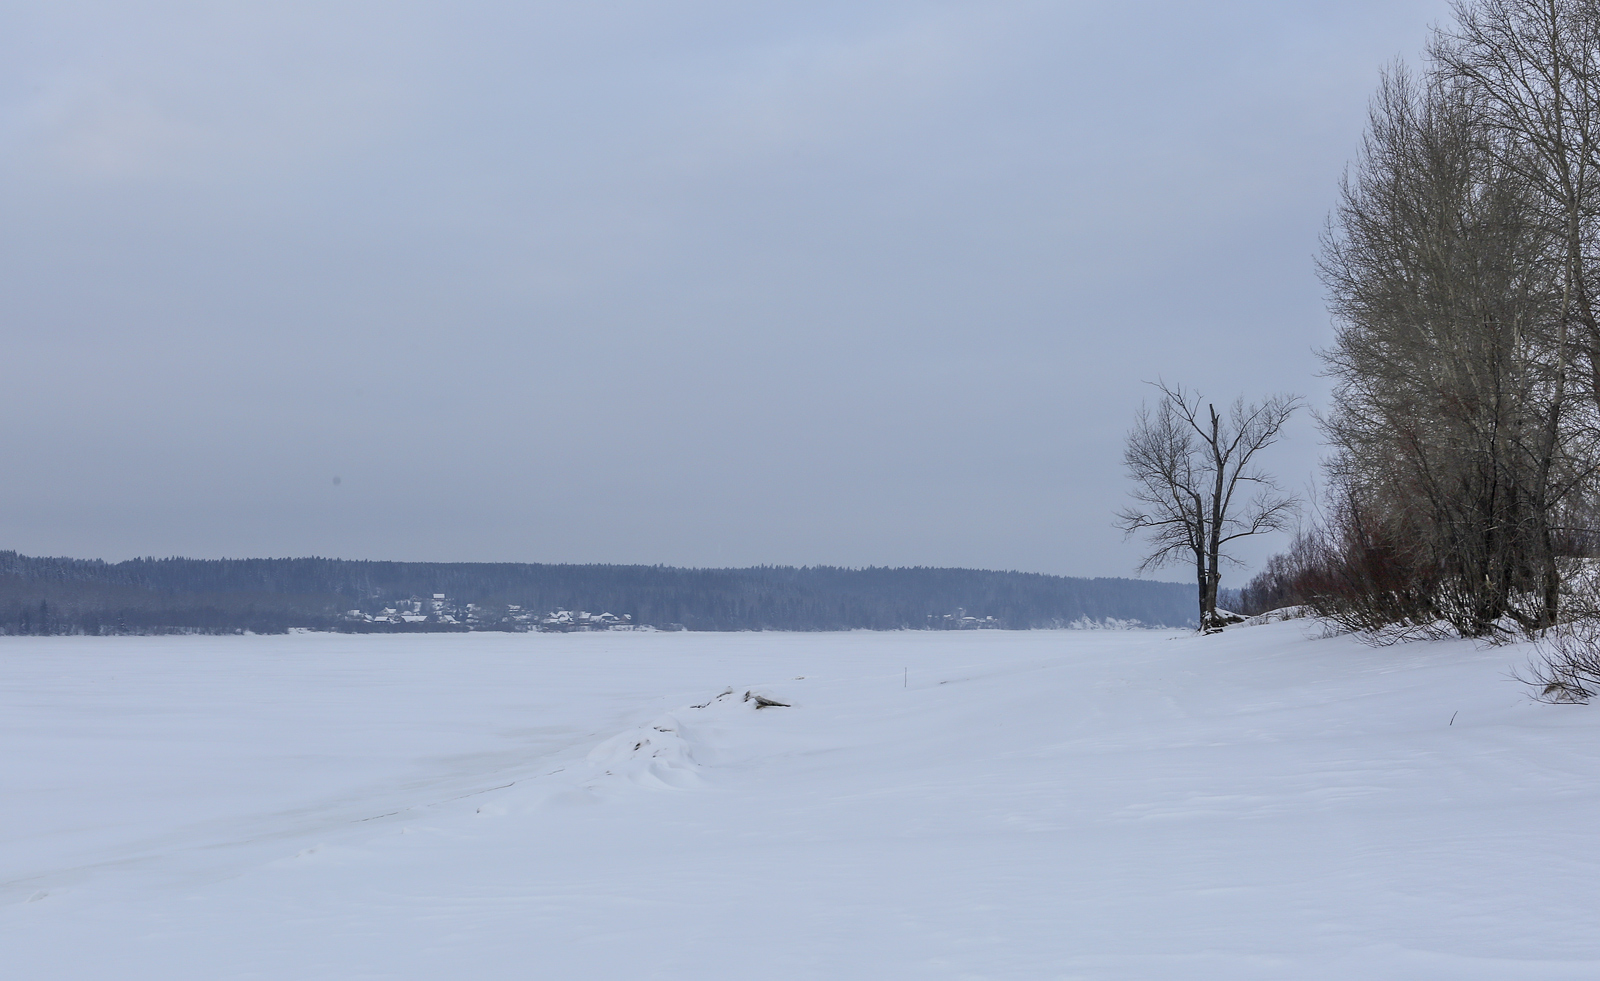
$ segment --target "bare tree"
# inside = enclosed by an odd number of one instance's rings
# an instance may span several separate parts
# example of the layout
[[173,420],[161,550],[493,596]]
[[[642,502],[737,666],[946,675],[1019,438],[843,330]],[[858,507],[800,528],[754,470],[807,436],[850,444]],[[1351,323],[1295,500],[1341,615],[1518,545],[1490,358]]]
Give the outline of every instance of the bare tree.
[[1342,180],[1340,204],[1331,216],[1319,263],[1338,333],[1323,362],[1337,385],[1332,409],[1320,421],[1332,447],[1328,525],[1292,571],[1298,594],[1340,623],[1362,630],[1447,624],[1465,636],[1493,635],[1513,623],[1530,632],[1548,629],[1574,610],[1567,576],[1576,557],[1600,553],[1600,310],[1600,0],[1453,0],[1454,21],[1434,30],[1425,69],[1415,76],[1398,66],[1386,73],[1371,107],[1361,154]]
[[[1555,622],[1560,594],[1561,508],[1594,472],[1592,411],[1569,398],[1568,322],[1574,309],[1565,235],[1544,213],[1544,197],[1525,172],[1531,167],[1484,117],[1481,90],[1450,73],[1435,72],[1420,83],[1398,68],[1386,75],[1373,105],[1362,155],[1341,186],[1341,201],[1326,236],[1320,266],[1337,324],[1336,343],[1322,355],[1337,385],[1334,410],[1321,421],[1335,450],[1329,484],[1340,489],[1343,544],[1438,585],[1431,609],[1469,637],[1493,632],[1504,615],[1532,630]],[[1395,604],[1376,595],[1360,606],[1381,611]]]
[[1572,380],[1583,384],[1590,399],[1600,405],[1600,320],[1596,311],[1594,246],[1600,229],[1600,2],[1593,0],[1455,0],[1455,23],[1436,30],[1430,48],[1434,76],[1468,92],[1474,122],[1490,136],[1483,145],[1497,156],[1499,165],[1522,184],[1537,207],[1530,212],[1559,247],[1547,260],[1560,285],[1558,310],[1552,326],[1563,369],[1571,358],[1587,368]]
[[1197,584],[1200,628],[1207,632],[1222,629],[1216,603],[1222,563],[1236,561],[1225,549],[1231,541],[1284,528],[1298,511],[1299,500],[1281,491],[1273,477],[1255,466],[1256,454],[1276,442],[1283,426],[1302,403],[1298,397],[1279,394],[1249,405],[1237,398],[1224,415],[1198,393],[1156,382],[1161,397],[1154,412],[1144,405],[1127,439],[1124,457],[1135,503],[1118,513],[1119,525],[1128,535],[1144,532],[1152,548],[1139,568],[1143,571],[1176,562],[1193,562]]

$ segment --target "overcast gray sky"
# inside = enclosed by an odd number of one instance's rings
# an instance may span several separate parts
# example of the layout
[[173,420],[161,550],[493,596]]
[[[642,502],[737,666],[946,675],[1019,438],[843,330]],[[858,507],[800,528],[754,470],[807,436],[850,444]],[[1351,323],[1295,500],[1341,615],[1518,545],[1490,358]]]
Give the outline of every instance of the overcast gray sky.
[[[1149,380],[1160,376],[1223,398],[1287,390],[1325,399],[1314,353],[1330,336],[1311,257],[1382,65],[1418,53],[1443,0],[1086,3],[809,0],[802,2],[142,2],[0,2],[0,271],[5,306],[0,397],[0,548],[83,557],[297,555],[408,559],[746,564],[955,565],[1086,575],[1130,575],[1140,554],[1111,524],[1125,493],[1119,446]],[[1319,446],[1305,418],[1267,462],[1295,487],[1314,477]]]

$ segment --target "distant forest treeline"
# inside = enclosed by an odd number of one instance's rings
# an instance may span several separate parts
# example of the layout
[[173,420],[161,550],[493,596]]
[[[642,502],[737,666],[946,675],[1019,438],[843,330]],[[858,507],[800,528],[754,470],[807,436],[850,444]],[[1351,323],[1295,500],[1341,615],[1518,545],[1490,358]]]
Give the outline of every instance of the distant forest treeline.
[[1150,626],[1181,626],[1193,623],[1193,586],[1112,578],[1086,579],[1027,573],[928,568],[759,567],[739,569],[690,569],[659,566],[393,562],[326,559],[138,559],[121,562],[33,557],[0,551],[0,634],[70,634],[279,632],[298,627],[327,630],[398,629],[399,625],[352,622],[348,610],[374,612],[408,599],[446,593],[455,602],[493,611],[515,605],[534,611],[577,609],[631,616],[635,624],[695,630],[817,630],[918,628],[950,625],[957,610],[1013,630],[1059,626],[1082,621],[1135,620]]

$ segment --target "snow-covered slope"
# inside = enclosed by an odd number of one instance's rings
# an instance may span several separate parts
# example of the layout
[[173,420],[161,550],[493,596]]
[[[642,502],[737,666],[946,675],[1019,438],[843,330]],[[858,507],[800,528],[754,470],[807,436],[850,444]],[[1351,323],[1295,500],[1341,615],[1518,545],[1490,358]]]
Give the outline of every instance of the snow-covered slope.
[[1298,620],[1201,637],[1138,632],[332,636],[4,640],[0,645],[0,941],[7,976],[23,978],[718,978],[1493,979],[1600,978],[1600,708],[1534,705],[1506,675],[1519,650],[1437,642],[1372,650],[1347,639],[1310,639]]

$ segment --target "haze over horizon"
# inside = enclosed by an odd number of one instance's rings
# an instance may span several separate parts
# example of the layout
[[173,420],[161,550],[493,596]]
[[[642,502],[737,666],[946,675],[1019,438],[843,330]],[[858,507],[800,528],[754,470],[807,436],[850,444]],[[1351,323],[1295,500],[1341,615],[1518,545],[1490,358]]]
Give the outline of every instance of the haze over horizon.
[[[1142,551],[1112,526],[1126,493],[1120,445],[1151,379],[1181,382],[1223,401],[1287,390],[1326,400],[1314,350],[1331,338],[1312,255],[1383,65],[1416,55],[1445,1],[1100,5],[1029,2],[679,3],[63,3],[6,3],[0,67],[0,159],[8,381],[0,391],[0,550],[91,558],[325,555],[350,559],[749,565],[956,566],[1087,576],[1132,576]],[[1313,481],[1320,449],[1305,414],[1264,462],[1294,488]],[[1276,535],[1240,551],[1252,564],[1284,544]]]

